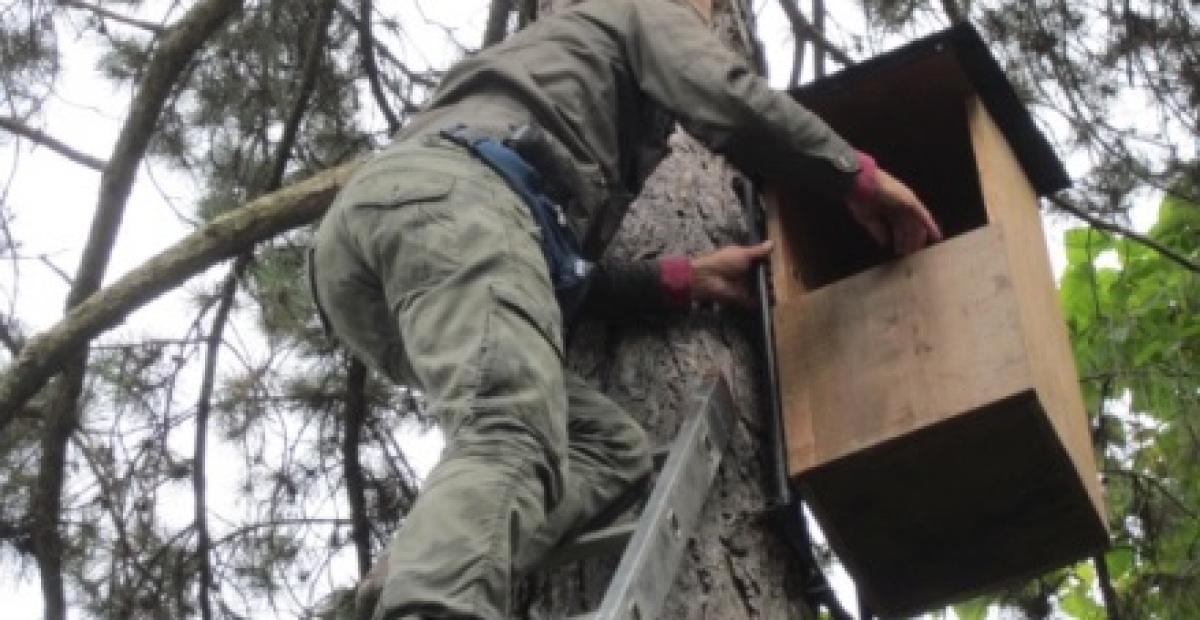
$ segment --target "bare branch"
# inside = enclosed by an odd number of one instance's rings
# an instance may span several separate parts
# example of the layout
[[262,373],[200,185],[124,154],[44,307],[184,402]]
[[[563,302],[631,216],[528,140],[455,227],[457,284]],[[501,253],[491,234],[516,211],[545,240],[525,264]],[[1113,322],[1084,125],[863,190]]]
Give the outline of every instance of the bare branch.
[[337,192],[361,162],[353,162],[326,171],[311,178],[255,200],[249,204],[215,219],[205,227],[186,237],[75,307],[53,327],[31,338],[18,357],[0,377],[0,433],[11,423],[15,411],[43,386],[72,350],[123,319],[127,315],[180,283],[219,262],[235,256],[249,246],[310,222],[321,216]]
[[967,20],[964,12],[956,0],[941,0],[943,9],[951,23],[956,24]]
[[1103,219],[1082,209],[1060,194],[1048,198],[1056,207],[1073,215],[1094,227],[1123,237],[1152,249],[1167,259],[1192,272],[1200,274],[1200,265],[1176,251],[1146,236]]
[[488,17],[481,47],[486,48],[501,42],[507,37],[509,19],[514,7],[514,0],[491,0]]
[[537,0],[519,0],[519,7],[518,28],[524,28],[537,19],[537,15],[538,7]]
[[360,0],[359,4],[361,16],[357,23],[360,41],[360,52],[362,59],[364,72],[367,77],[373,95],[381,112],[385,118],[389,129],[389,136],[399,130],[401,123],[387,100],[386,94],[383,89],[375,56],[375,46],[371,23],[372,7],[372,0]]
[[360,576],[365,576],[371,569],[370,526],[366,513],[366,501],[364,491],[364,480],[359,451],[364,421],[368,407],[365,395],[367,370],[361,361],[350,357],[347,362],[347,370],[342,451],[346,483],[346,491],[351,510],[352,531],[351,535],[355,544]]
[[281,185],[287,164],[316,83],[317,74],[320,67],[328,29],[337,0],[325,0],[320,7],[316,21],[311,32],[311,37],[306,46],[299,91],[285,124],[284,130],[274,154],[271,174],[265,186],[267,191],[274,191]]
[[77,150],[61,141],[37,129],[28,126],[13,117],[0,117],[0,127],[50,149],[56,153],[74,162],[85,166],[97,171],[103,171],[107,164],[102,160]]
[[844,66],[849,66],[855,64],[852,58],[840,48],[832,43],[809,22],[801,13],[795,4],[795,0],[779,0],[781,6],[792,27],[794,35],[797,40],[806,39],[813,42],[815,46],[823,48],[833,60]]
[[91,4],[78,0],[58,0],[58,4],[68,7],[86,10],[90,11],[99,17],[146,30],[156,35],[160,35],[168,30],[160,24],[137,19],[125,16],[100,6]]
[[211,539],[208,526],[206,498],[207,494],[206,470],[208,424],[211,411],[217,364],[220,348],[236,294],[239,279],[249,263],[248,255],[243,255],[236,262],[223,284],[216,313],[207,339],[201,387],[196,411],[192,479],[194,502],[194,528],[197,533],[196,555],[199,566],[198,597],[202,620],[212,620],[211,597],[213,586],[213,577],[211,561]]
[[817,35],[814,39],[814,76],[819,79],[826,76],[826,58],[829,52],[825,43],[827,39],[825,26],[826,18],[826,12],[824,0],[813,0],[812,9],[813,18],[812,25]]
[[0,317],[0,342],[10,353],[14,357],[18,356],[23,344],[23,340],[21,336],[14,331],[3,317]]

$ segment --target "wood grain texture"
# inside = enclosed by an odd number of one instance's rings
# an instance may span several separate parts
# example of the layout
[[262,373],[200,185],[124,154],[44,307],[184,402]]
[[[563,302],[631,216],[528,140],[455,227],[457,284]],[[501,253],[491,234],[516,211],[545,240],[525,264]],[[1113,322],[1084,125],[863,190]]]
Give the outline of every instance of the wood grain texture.
[[1037,392],[1061,440],[1066,447],[1097,512],[1103,518],[1106,513],[1084,404],[1078,383],[1078,376],[1071,350],[1065,321],[1054,285],[1036,194],[1008,143],[978,98],[972,97],[967,100],[968,119],[983,198],[989,219],[1005,229],[1015,294],[1020,303],[1022,331]]
[[818,466],[961,413],[1016,394],[1032,383],[1021,334],[1019,309],[1012,290],[1012,275],[1002,257],[1006,247],[1002,230],[984,227],[923,252],[779,303],[775,314],[779,359],[788,427],[789,465],[794,476]]

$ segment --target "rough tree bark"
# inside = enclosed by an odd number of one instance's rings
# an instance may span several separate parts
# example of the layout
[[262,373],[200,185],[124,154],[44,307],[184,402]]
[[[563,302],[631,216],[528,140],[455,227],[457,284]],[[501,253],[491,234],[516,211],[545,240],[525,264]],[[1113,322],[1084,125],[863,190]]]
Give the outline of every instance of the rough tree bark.
[[[749,318],[725,313],[693,316],[683,321],[657,325],[589,324],[577,336],[570,354],[572,367],[602,387],[605,392],[639,418],[660,445],[670,440],[691,411],[684,409],[695,383],[708,371],[719,370],[730,380],[738,417],[726,461],[711,492],[697,531],[682,564],[661,618],[802,618],[798,576],[789,563],[784,544],[769,525],[764,494],[763,433],[757,382],[758,358],[752,345],[753,325]],[[729,186],[737,171],[684,134],[672,137],[673,154],[648,182],[608,255],[614,258],[644,258],[667,254],[694,254],[746,239],[743,214]],[[532,618],[559,618],[597,605],[616,560],[585,562],[576,569],[532,577],[524,589],[521,612]],[[746,40],[748,4],[742,0],[715,0],[713,25],[726,43],[749,57],[753,45]],[[542,3],[543,12],[570,3]]]

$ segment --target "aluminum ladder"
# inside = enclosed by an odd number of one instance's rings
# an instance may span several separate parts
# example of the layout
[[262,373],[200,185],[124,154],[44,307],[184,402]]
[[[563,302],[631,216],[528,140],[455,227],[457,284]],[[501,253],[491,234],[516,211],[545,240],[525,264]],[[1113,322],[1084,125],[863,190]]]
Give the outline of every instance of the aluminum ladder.
[[657,617],[673,584],[684,550],[693,532],[727,446],[733,425],[733,407],[729,388],[724,378],[714,375],[704,379],[689,405],[693,412],[669,447],[656,453],[655,464],[661,467],[640,517],[579,535],[553,552],[544,565],[549,568],[580,559],[624,552],[599,607],[593,611],[574,616],[569,620],[650,620]]

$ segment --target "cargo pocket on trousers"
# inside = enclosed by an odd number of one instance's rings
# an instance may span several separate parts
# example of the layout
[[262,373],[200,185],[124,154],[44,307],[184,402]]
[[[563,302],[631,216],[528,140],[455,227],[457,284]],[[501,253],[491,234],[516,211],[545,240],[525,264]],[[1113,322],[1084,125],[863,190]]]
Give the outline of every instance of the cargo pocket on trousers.
[[492,296],[498,305],[518,315],[534,328],[552,348],[559,362],[564,364],[565,360],[561,321],[556,300],[552,297],[540,304],[527,298],[511,288],[493,284],[490,288]]

